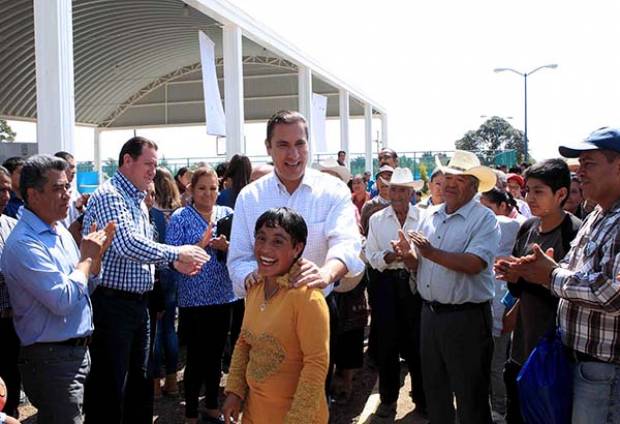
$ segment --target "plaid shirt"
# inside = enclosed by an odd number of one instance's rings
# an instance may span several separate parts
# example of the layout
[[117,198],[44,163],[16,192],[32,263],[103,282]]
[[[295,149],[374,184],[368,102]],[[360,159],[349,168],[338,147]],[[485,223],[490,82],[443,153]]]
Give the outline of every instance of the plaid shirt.
[[[0,215],[0,255],[2,254],[6,241],[10,233],[15,226],[17,222],[16,220],[12,218],[5,215]],[[5,279],[3,274],[0,269],[0,312],[4,312],[10,310],[11,308],[9,297],[8,289],[5,283]]]
[[145,193],[139,190],[118,170],[113,177],[96,190],[89,200],[83,223],[83,234],[87,234],[93,221],[97,223],[97,228],[102,228],[110,221],[116,221],[116,231],[111,245],[103,258],[102,267],[101,285],[118,290],[139,293],[143,293],[152,290],[154,281],[154,264],[167,264],[178,259],[179,248],[158,243],[153,240],[153,231],[146,208],[143,204]]
[[559,298],[558,318],[563,341],[565,345],[579,352],[585,353],[604,361],[620,364],[620,282],[616,278],[620,270],[620,200],[606,212],[599,206],[589,215],[571,244],[572,248],[562,261],[559,268],[553,271],[550,291]]

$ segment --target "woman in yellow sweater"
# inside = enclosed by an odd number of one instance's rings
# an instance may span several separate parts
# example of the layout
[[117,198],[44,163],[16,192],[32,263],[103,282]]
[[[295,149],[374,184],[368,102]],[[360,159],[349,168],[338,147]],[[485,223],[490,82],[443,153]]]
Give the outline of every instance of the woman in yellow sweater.
[[266,211],[256,222],[254,253],[258,263],[259,283],[249,289],[246,299],[246,306],[241,333],[234,350],[226,388],[227,397],[222,408],[226,423],[236,423],[243,402],[243,424],[274,424],[285,423],[324,424],[328,422],[328,413],[324,387],[329,361],[329,315],[326,303],[320,290],[305,287],[290,288],[289,276],[304,249],[308,232],[306,224],[299,214],[288,208],[277,208]]

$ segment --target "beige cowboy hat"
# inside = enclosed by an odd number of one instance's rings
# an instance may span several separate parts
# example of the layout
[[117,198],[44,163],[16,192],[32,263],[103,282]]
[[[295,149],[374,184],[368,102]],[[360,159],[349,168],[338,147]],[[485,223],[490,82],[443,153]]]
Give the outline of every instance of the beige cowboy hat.
[[411,170],[408,168],[398,167],[395,168],[389,181],[381,177],[384,184],[412,188],[416,191],[420,190],[424,187],[424,180],[414,180]]
[[322,172],[329,173],[341,179],[345,184],[348,183],[351,178],[351,173],[346,167],[339,164],[334,158],[328,158],[316,164],[315,168]]
[[454,154],[447,165],[442,165],[441,162],[436,155],[435,158],[436,166],[441,169],[441,171],[448,174],[465,175],[469,175],[475,177],[479,182],[478,192],[482,193],[491,190],[496,184],[497,177],[495,173],[491,168],[481,165],[480,161],[476,155],[472,152],[460,150],[456,150]]

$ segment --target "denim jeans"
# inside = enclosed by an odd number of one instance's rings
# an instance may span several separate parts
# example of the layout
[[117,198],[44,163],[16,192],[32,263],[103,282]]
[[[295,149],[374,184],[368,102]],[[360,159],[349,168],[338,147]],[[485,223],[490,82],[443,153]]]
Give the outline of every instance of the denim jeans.
[[165,300],[164,316],[157,323],[153,360],[152,365],[152,375],[159,378],[162,365],[162,355],[164,359],[163,364],[165,370],[165,374],[176,374],[178,362],[179,344],[177,334],[175,328],[175,324],[177,301],[177,286],[176,281],[170,271],[164,270],[160,270],[160,280]]
[[90,368],[90,359],[88,348],[48,343],[41,343],[25,347],[21,350],[19,367],[21,372],[25,391],[30,401],[38,410],[37,423],[42,424],[81,424],[83,420],[82,414],[84,394],[84,384]]
[[577,362],[574,371],[574,388],[573,405],[572,424],[603,424],[620,423],[620,365],[597,362]]

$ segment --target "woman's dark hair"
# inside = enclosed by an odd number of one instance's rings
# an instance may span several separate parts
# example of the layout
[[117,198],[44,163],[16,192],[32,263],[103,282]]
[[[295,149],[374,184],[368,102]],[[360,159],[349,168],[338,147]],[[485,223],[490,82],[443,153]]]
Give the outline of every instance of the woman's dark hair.
[[217,182],[218,178],[218,174],[214,169],[207,165],[198,168],[193,172],[191,182],[192,190],[196,186],[199,180],[204,176],[212,176]]
[[234,204],[239,193],[250,181],[252,170],[252,166],[250,160],[246,155],[236,154],[230,159],[224,178],[230,178],[232,182],[232,203]]
[[177,185],[171,173],[165,168],[157,167],[154,179],[155,193],[155,198],[158,205],[161,208],[169,210],[175,210],[182,206],[180,195]]
[[[261,228],[265,227],[272,228],[280,227],[288,234],[289,234],[294,244],[302,243],[305,249],[308,233],[307,225],[303,217],[295,211],[286,207],[281,207],[279,208],[272,208],[263,213],[257,220],[255,226],[255,236]],[[297,259],[303,254],[303,248],[299,255]]]
[[229,165],[229,161],[224,161],[226,162],[219,163],[215,168],[217,175],[222,178],[219,181],[218,187],[219,191],[222,191],[225,178],[224,178],[227,172]]
[[18,167],[23,166],[25,162],[25,160],[23,157],[15,156],[7,159],[3,162],[2,166],[6,168],[9,172],[12,175]]
[[513,196],[509,192],[501,190],[495,187],[490,190],[481,194],[487,199],[487,200],[496,205],[499,206],[503,203],[506,203],[510,211],[514,209],[518,209],[517,203]]
[[[566,188],[567,193],[570,193],[571,175],[568,165],[563,159],[549,159],[532,165],[524,171],[524,177],[527,183],[528,178],[533,178],[539,180],[551,188],[553,194],[562,188]],[[563,200],[561,205],[563,206],[569,195],[567,194]]]

